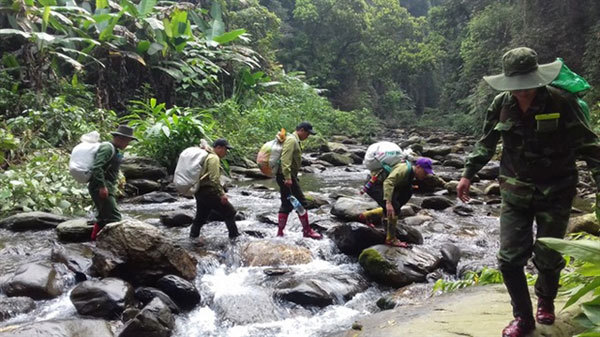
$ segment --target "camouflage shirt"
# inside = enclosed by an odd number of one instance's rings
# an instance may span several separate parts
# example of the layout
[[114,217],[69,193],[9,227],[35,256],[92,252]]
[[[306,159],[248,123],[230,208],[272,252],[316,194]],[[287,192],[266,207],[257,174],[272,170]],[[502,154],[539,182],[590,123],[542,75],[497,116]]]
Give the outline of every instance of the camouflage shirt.
[[116,196],[117,190],[117,184],[122,155],[119,153],[119,149],[113,144],[104,143],[99,147],[94,159],[94,161],[92,166],[90,179],[88,185],[89,189],[93,191],[97,191],[104,186],[108,189],[110,195]]
[[575,188],[578,180],[575,159],[585,160],[597,185],[600,181],[600,142],[589,126],[573,95],[561,90],[548,86],[539,88],[529,110],[522,114],[516,100],[509,91],[497,95],[487,111],[482,138],[477,142],[473,151],[468,157],[465,166],[463,177],[471,179],[494,155],[500,136],[503,144],[499,178],[503,200],[514,203],[528,203],[536,192],[548,198],[572,198],[576,192]]

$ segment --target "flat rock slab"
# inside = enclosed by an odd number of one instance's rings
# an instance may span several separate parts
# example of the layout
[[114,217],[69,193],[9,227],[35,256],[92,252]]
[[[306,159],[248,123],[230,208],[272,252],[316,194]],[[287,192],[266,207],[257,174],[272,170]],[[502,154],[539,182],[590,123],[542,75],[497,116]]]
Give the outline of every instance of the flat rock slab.
[[[381,312],[358,319],[357,323],[362,326],[362,330],[351,330],[331,335],[338,337],[379,337],[412,336],[445,337],[468,336],[476,337],[485,336],[500,336],[502,330],[512,319],[511,309],[509,297],[503,285],[491,285],[468,288],[440,296],[434,297],[419,305],[403,307]],[[578,313],[576,304],[564,311],[559,310],[555,324],[551,326],[537,325],[535,332],[527,337],[541,337],[545,336],[560,337],[569,337],[581,332],[572,322],[573,317]],[[559,298],[557,302],[557,309],[562,308],[565,298]],[[533,295],[533,288],[529,291]],[[532,298],[534,304],[536,299]]]

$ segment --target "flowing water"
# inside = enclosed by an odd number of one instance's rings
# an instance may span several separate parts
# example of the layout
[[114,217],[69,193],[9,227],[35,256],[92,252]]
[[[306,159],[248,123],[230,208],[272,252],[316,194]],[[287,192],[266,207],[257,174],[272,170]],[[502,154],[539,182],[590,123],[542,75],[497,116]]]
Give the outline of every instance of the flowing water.
[[[202,227],[200,241],[192,241],[187,236],[190,228],[167,228],[159,224],[158,217],[161,213],[195,207],[193,199],[180,199],[174,203],[144,205],[122,204],[121,208],[125,216],[141,219],[158,226],[171,238],[190,250],[198,259],[198,276],[194,281],[202,296],[201,304],[190,312],[177,315],[174,337],[215,336],[323,336],[349,328],[357,317],[380,310],[374,305],[380,297],[395,290],[369,281],[367,288],[348,300],[338,297],[333,304],[323,308],[305,307],[278,299],[272,293],[279,279],[272,267],[244,267],[240,258],[241,247],[249,241],[268,239],[302,246],[310,250],[314,259],[310,264],[284,267],[286,274],[296,277],[327,277],[340,276],[365,279],[356,258],[343,255],[328,238],[317,241],[302,238],[299,221],[295,215],[290,215],[285,238],[275,238],[276,225],[259,222],[256,217],[264,214],[275,220],[280,201],[275,182],[271,180],[245,180],[234,182],[228,193],[232,204],[245,215],[245,220],[238,221],[238,228],[245,234],[234,242],[229,241],[223,222],[213,222]],[[451,208],[441,211],[421,211],[434,219],[416,227],[423,233],[425,245],[435,254],[444,243],[455,243],[464,254],[458,267],[494,266],[497,248],[498,224],[494,214],[497,206],[473,205],[474,212],[471,216],[463,217],[452,212]],[[57,240],[54,231],[14,233],[0,229],[0,277],[6,277],[22,263],[49,259],[53,241]],[[306,192],[310,192],[333,203],[336,195],[356,195],[367,173],[361,165],[348,168],[329,168],[320,173],[301,175],[300,182]],[[65,288],[70,290],[55,300],[37,301],[38,307],[35,311],[0,323],[0,327],[19,323],[77,316],[68,296],[75,283],[73,279],[65,278]],[[437,271],[429,283],[412,285],[404,289],[403,305],[419,302],[431,295],[433,279],[441,277],[450,278],[454,277]],[[341,223],[329,214],[331,205],[309,211],[311,221],[325,228]],[[419,204],[424,196],[416,194],[410,202]]]

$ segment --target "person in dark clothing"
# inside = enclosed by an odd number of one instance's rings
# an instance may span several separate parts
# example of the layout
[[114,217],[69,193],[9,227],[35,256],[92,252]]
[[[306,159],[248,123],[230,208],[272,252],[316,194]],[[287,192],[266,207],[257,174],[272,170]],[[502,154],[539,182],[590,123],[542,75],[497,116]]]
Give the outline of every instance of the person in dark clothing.
[[205,224],[210,214],[213,210],[223,216],[228,230],[229,238],[234,238],[240,235],[235,220],[236,210],[230,202],[220,182],[220,176],[221,172],[220,163],[220,159],[225,157],[228,151],[231,147],[226,139],[217,139],[213,144],[213,149],[207,149],[209,152],[204,162],[198,183],[196,184],[197,189],[194,195],[196,202],[196,214],[190,230],[189,238],[198,238],[201,227]]
[[[600,181],[600,143],[597,136],[591,129],[574,95],[549,85],[557,77],[562,65],[561,61],[539,65],[536,52],[529,48],[521,47],[509,51],[503,55],[503,74],[483,77],[492,88],[503,92],[496,96],[486,113],[483,135],[465,162],[465,168],[457,189],[458,199],[467,202],[471,179],[495,154],[498,141],[502,139],[503,144],[499,178],[502,203],[500,218],[500,248],[497,261],[512,303],[514,320],[502,331],[503,337],[524,337],[535,329],[535,321],[541,324],[552,325],[555,319],[554,302],[559,284],[560,271],[565,265],[565,261],[559,253],[533,239],[544,237],[562,238],[565,233],[578,180],[576,159],[585,160],[597,185]],[[531,255],[539,274],[535,286],[538,302],[535,320],[524,268]],[[535,238],[533,225],[534,219],[537,226]]]
[[90,179],[88,183],[88,190],[96,208],[97,212],[97,218],[92,231],[91,239],[95,240],[97,233],[108,223],[120,221],[121,215],[117,206],[117,198],[119,169],[122,159],[122,155],[120,151],[124,150],[129,144],[131,140],[137,140],[133,135],[133,129],[125,125],[120,125],[116,131],[112,132],[113,140],[109,143],[105,143],[101,144],[94,158]]

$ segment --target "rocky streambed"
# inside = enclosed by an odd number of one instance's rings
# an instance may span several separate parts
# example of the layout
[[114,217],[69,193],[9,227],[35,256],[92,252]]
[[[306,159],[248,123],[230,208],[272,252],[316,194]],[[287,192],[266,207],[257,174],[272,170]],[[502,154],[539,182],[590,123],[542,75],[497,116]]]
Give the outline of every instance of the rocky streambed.
[[[472,188],[473,202],[466,204],[458,202],[454,193],[465,155],[474,141],[451,134],[422,134],[401,130],[393,130],[385,137],[434,160],[437,175],[423,182],[409,203],[403,209],[398,233],[402,239],[411,242],[412,249],[392,248],[382,245],[384,236],[382,227],[373,229],[355,221],[359,213],[376,206],[369,198],[357,194],[368,173],[360,163],[367,146],[345,137],[337,137],[314,153],[305,154],[300,182],[310,197],[309,218],[314,229],[324,234],[324,239],[317,241],[302,238],[299,220],[291,215],[284,238],[275,238],[279,197],[274,181],[263,177],[251,164],[232,167],[232,179],[228,180],[230,200],[238,210],[238,226],[243,235],[233,241],[227,238],[225,226],[215,214],[212,222],[203,227],[199,241],[187,238],[195,204],[193,200],[177,196],[170,186],[166,170],[149,160],[129,157],[123,166],[129,197],[121,202],[124,221],[107,226],[95,243],[87,242],[91,229],[87,219],[73,219],[40,212],[24,213],[0,220],[0,336],[182,336],[325,336],[348,329],[357,318],[386,309],[420,304],[432,296],[432,283],[441,278],[456,279],[466,271],[495,265],[498,237],[497,216],[500,202],[497,183],[498,163],[493,161],[480,173]],[[591,189],[588,175],[584,173],[579,187],[581,200],[573,210],[583,215]],[[572,222],[571,230],[598,231],[597,223],[582,215]]]

